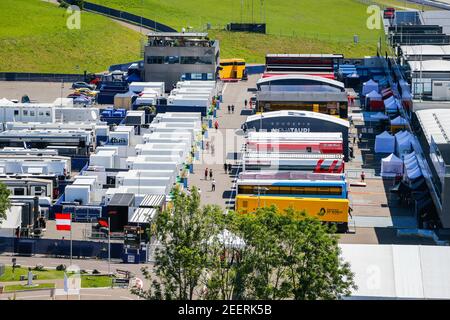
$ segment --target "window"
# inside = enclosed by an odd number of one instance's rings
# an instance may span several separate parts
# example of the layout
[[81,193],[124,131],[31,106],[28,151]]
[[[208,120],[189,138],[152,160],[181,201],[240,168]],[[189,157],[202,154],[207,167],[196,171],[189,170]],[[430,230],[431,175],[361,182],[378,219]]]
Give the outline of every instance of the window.
[[19,110],[14,110],[14,115],[19,115]]
[[165,57],[164,58],[164,64],[179,64],[180,62],[180,57],[178,56],[167,56]]
[[45,114],[48,118],[50,116],[50,112],[48,111],[47,110]]
[[25,195],[25,191],[24,188],[15,188],[14,191],[14,195],[18,196],[22,196]]
[[35,116],[35,111],[30,111],[30,116]]
[[162,56],[148,56],[147,59],[147,64],[163,64],[164,62],[164,57]]
[[28,110],[23,110],[23,114],[24,116],[28,116]]
[[43,116],[45,114],[43,112],[39,112],[39,116]]
[[185,57],[181,57],[180,62],[182,64],[213,64],[214,62],[214,57],[212,56],[195,57],[191,56],[192,57],[186,56]]

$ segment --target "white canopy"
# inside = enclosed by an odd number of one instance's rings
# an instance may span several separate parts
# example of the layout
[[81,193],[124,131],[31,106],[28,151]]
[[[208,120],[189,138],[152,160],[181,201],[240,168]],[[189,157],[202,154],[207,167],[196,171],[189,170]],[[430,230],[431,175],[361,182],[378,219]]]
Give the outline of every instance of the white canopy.
[[6,106],[13,105],[15,104],[11,101],[5,98],[1,98],[3,99],[0,99],[0,106]]
[[395,150],[395,137],[390,134],[386,131],[376,136],[375,143],[375,153],[393,153]]
[[382,95],[380,94],[376,91],[371,91],[370,93],[366,95],[366,98],[370,98],[372,100],[380,100],[382,99]]
[[398,109],[398,105],[397,101],[393,98],[394,99],[387,99],[384,101],[385,109],[388,111],[397,111]]
[[403,173],[403,161],[393,154],[392,154],[387,157],[383,159],[382,158],[381,167],[381,173],[382,177],[391,177],[404,174]]
[[[225,229],[224,231],[217,235],[216,236],[216,240],[224,246],[228,248],[239,249],[245,247],[245,241],[241,238],[237,236],[229,231]],[[209,243],[213,243],[214,239],[214,235],[209,241]]]
[[407,177],[411,180],[417,179],[423,175],[418,162],[415,152],[413,152],[404,156],[404,165]]
[[382,120],[387,119],[389,119],[389,117],[383,113],[381,112],[379,112],[375,114],[370,116],[371,118],[376,119]]
[[373,91],[379,92],[379,87],[378,83],[371,79],[363,84],[363,88],[362,93],[364,96]]
[[413,138],[411,134],[407,131],[401,131],[396,134],[395,133],[397,155],[401,156],[402,155],[411,151],[412,146],[412,142],[411,142]]
[[402,117],[400,116],[398,116],[398,117],[392,120],[391,121],[391,125],[399,126],[403,126],[408,124],[408,121]]
[[412,96],[410,92],[408,91],[403,91],[402,94],[402,100],[411,100],[412,98]]

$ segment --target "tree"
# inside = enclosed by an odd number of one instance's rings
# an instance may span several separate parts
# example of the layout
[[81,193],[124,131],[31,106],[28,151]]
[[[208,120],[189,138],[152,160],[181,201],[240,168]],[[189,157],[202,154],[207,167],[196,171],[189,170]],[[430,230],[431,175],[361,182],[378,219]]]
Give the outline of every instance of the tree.
[[189,193],[183,193],[177,187],[173,191],[173,199],[171,207],[158,215],[155,222],[154,234],[159,241],[160,248],[155,250],[155,266],[152,274],[147,268],[143,270],[144,276],[152,283],[148,291],[132,291],[136,294],[146,299],[191,300],[201,295],[201,279],[206,270],[209,252],[209,246],[208,239],[218,232],[216,222],[222,213],[221,207],[211,206],[200,207],[200,197],[196,187]]
[[6,217],[6,213],[7,211],[10,207],[10,201],[9,199],[10,191],[9,191],[4,183],[0,183],[0,224]]
[[225,215],[219,206],[208,206],[200,207],[200,198],[196,188],[189,195],[176,189],[173,193],[173,205],[159,215],[154,226],[154,234],[160,241],[161,249],[156,250],[154,271],[143,269],[144,275],[152,284],[147,291],[133,291],[145,299],[175,299],[179,300],[204,299],[233,300],[262,299],[266,300],[285,299],[313,300],[328,299],[338,299],[351,293],[351,288],[356,288],[349,265],[341,260],[338,239],[334,227],[327,226],[317,219],[291,209],[281,212],[275,207],[262,208],[251,214],[242,214],[231,212]]
[[231,256],[237,258],[225,260],[230,263],[216,263],[210,273],[207,298],[222,299],[297,299],[301,300],[338,299],[351,293],[351,289],[355,287],[349,265],[340,260],[340,250],[337,244],[338,236],[334,234],[335,229],[322,224],[319,220],[307,216],[303,213],[291,210],[281,213],[274,207],[260,209],[254,214],[243,215],[235,213],[230,214],[227,226],[233,233],[245,242],[245,246]]

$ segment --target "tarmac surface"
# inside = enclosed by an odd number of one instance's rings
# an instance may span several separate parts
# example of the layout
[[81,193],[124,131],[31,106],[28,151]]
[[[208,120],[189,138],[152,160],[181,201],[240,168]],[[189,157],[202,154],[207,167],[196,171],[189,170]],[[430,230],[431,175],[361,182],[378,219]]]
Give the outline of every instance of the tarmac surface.
[[[398,237],[396,232],[397,228],[412,228],[416,226],[416,221],[411,208],[401,206],[395,197],[389,193],[389,188],[393,186],[393,180],[383,180],[379,175],[380,162],[373,159],[373,141],[364,140],[354,143],[354,158],[346,164],[346,172],[349,183],[359,182],[362,169],[366,174],[366,187],[349,187],[349,196],[353,210],[349,233],[340,235],[340,243],[365,244],[411,244],[434,245],[431,240],[409,237]],[[200,159],[194,163],[194,173],[189,176],[189,187],[196,186],[200,188],[202,204],[216,204],[231,210],[234,206],[234,196],[233,181],[239,168],[239,157],[234,154],[240,152],[244,141],[243,133],[240,128],[251,111],[244,108],[244,99],[250,100],[252,94],[247,89],[255,87],[260,75],[251,75],[248,81],[225,84],[223,90],[223,101],[217,113],[218,129],[210,128],[204,143],[209,142],[209,147],[202,150]],[[28,94],[32,101],[43,102],[52,102],[61,95],[61,83],[39,82],[0,82],[0,98],[19,99],[24,94]],[[117,269],[129,270],[144,281],[144,287],[149,286],[139,269],[144,265],[126,264],[114,261],[108,269],[108,261],[92,259],[73,259],[73,263],[86,270],[97,269],[103,273],[113,272]],[[69,299],[98,300],[138,299],[127,289],[99,288],[101,289],[81,289],[81,295],[69,296]],[[32,257],[16,257],[22,266],[34,266],[41,262],[46,267],[55,267],[61,263],[69,265],[69,259],[58,259],[41,256]],[[17,293],[15,299],[51,299],[50,290]],[[90,224],[74,223],[73,239],[85,240]],[[49,221],[45,238],[69,239],[71,233],[55,232],[54,221]],[[216,188],[212,192],[212,181],[209,177],[205,179],[204,173],[206,168],[212,169]],[[11,264],[11,255],[0,255],[0,263]],[[224,171],[224,162],[232,164],[233,169],[231,173]],[[70,92],[70,84],[66,83],[63,89],[63,97]],[[350,109],[350,114],[360,112],[358,104]],[[6,300],[12,298],[12,294],[1,294],[0,299]],[[228,112],[227,105],[235,105],[234,113]],[[358,135],[356,128],[351,128],[351,135]],[[61,281],[55,281],[57,288],[62,288]],[[56,296],[55,299],[67,299],[67,296]],[[151,268],[152,262],[145,265]]]
[[[373,159],[373,149],[374,141],[356,139],[354,147],[354,158],[346,164],[346,172],[349,183],[359,182],[362,169],[366,174],[366,187],[349,187],[349,196],[353,210],[350,225],[351,233],[341,235],[341,243],[379,244],[377,243],[406,244],[434,244],[431,240],[408,237],[396,237],[396,228],[416,228],[416,221],[411,208],[399,205],[395,196],[389,193],[389,188],[393,186],[393,180],[383,180],[379,175],[380,162]],[[208,131],[208,136],[205,140],[205,150],[201,150],[200,160],[194,162],[194,173],[189,176],[189,187],[194,186],[200,188],[202,204],[216,204],[221,206],[225,209],[232,209],[234,205],[234,198],[233,181],[236,177],[239,161],[234,154],[241,151],[244,140],[243,133],[240,128],[252,111],[244,108],[244,99],[250,100],[252,93],[247,90],[255,87],[260,75],[251,75],[248,80],[235,83],[225,83],[223,89],[223,101],[220,108],[217,112],[217,120],[219,124],[219,131],[211,127]],[[32,100],[40,102],[53,102],[61,93],[61,83],[39,82],[0,82],[0,97],[20,99],[23,94],[28,94]],[[74,230],[73,239],[86,239],[87,224],[74,224]],[[50,221],[45,238],[59,238],[63,236],[67,239],[69,235],[53,232]],[[212,181],[209,177],[205,179],[204,173],[206,168],[212,169],[216,188],[212,192]],[[357,102],[354,106],[349,108],[349,115],[361,113],[360,107]],[[231,163],[233,167],[232,173],[225,173],[224,162]],[[66,83],[63,90],[63,97],[70,92],[70,84]],[[227,105],[235,105],[234,113],[228,112]],[[358,135],[357,129],[352,126],[350,136]],[[209,147],[206,151],[206,142],[209,142]]]
[[47,103],[53,103],[57,98],[62,97],[64,98],[73,91],[71,88],[72,83],[50,82],[39,82],[17,81],[0,81],[0,98],[12,99],[16,99],[20,101],[23,95],[28,95],[32,102]]

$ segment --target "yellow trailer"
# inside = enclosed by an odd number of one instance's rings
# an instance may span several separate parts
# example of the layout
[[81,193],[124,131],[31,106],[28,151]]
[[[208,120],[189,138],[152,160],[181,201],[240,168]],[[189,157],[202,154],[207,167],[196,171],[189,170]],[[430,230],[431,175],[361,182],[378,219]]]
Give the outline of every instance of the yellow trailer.
[[347,231],[348,221],[349,203],[348,199],[311,198],[291,197],[262,196],[258,197],[257,195],[238,195],[235,200],[235,208],[238,213],[246,214],[255,212],[260,207],[269,207],[274,205],[282,212],[289,208],[292,208],[297,211],[305,211],[306,214],[310,216],[315,217],[324,222],[337,224],[339,231],[343,230]]

